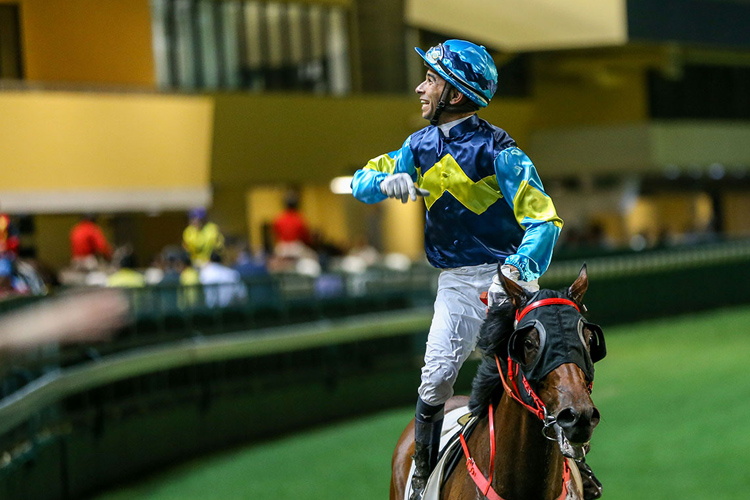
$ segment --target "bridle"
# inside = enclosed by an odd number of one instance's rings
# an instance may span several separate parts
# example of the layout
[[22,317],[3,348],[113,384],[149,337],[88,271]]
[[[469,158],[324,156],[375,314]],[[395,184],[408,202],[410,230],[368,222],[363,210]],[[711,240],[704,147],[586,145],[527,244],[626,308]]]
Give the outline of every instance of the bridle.
[[[545,438],[557,442],[557,437],[554,433],[554,428],[557,418],[549,414],[546,406],[533,389],[523,373],[520,373],[519,365],[508,354],[507,363],[509,383],[504,376],[498,356],[494,356],[498,371],[506,393],[513,399],[537,417],[542,423],[543,427],[542,432]],[[463,431],[459,436],[466,460],[467,469],[470,476],[485,497],[490,500],[503,500],[494,490],[491,485],[494,473],[495,451],[494,408],[490,401],[489,410],[490,457],[489,477],[485,478],[477,466],[469,451]],[[531,311],[537,308],[547,306],[572,306],[580,313],[580,307],[571,300],[563,298],[545,298],[528,304],[522,310],[517,310],[515,316],[516,324]],[[567,495],[567,485],[570,479],[571,470],[567,460],[563,460],[563,483],[562,492],[558,500],[564,499]],[[524,402],[516,381],[520,374],[523,387],[531,401],[531,405]],[[588,389],[590,393],[592,388],[590,383]]]

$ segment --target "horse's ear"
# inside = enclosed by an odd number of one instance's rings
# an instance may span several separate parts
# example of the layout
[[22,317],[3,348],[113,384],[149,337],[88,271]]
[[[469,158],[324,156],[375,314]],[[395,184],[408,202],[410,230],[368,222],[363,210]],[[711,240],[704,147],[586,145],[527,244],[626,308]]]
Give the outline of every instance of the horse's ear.
[[498,273],[502,280],[503,288],[510,299],[515,309],[519,309],[525,302],[526,298],[526,293],[520,285],[511,279],[507,277],[498,268]]
[[584,294],[587,292],[588,284],[587,265],[584,263],[579,273],[579,275],[572,285],[569,287],[568,292],[569,297],[578,303],[582,303]]

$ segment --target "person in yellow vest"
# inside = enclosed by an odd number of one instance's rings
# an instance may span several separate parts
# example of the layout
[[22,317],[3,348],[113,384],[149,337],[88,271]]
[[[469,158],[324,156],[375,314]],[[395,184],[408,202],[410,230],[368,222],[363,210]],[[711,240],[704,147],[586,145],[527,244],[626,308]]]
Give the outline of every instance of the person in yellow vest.
[[114,288],[139,288],[145,286],[145,280],[143,275],[135,269],[135,259],[131,252],[123,255],[119,262],[119,269],[108,277],[106,283],[107,287]]
[[197,267],[201,267],[210,261],[210,257],[212,253],[223,249],[224,245],[224,238],[216,224],[212,222],[207,222],[206,218],[207,214],[205,208],[200,207],[190,210],[188,214],[189,224],[183,233],[183,246],[188,252],[192,262]]

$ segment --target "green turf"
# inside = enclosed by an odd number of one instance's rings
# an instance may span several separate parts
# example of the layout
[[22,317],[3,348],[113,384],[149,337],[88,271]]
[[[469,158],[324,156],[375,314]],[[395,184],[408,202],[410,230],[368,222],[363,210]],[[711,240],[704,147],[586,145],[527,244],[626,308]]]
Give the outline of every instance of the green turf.
[[[750,359],[750,307],[612,328],[605,332],[610,355],[598,365],[594,398],[602,413],[602,422],[596,431],[589,461],[605,484],[605,499],[750,499],[750,433],[744,420],[750,413]],[[390,473],[390,458],[394,444],[413,411],[409,408],[387,412],[341,425],[206,458],[178,467],[126,488],[100,496],[96,500],[209,500],[301,498],[307,500],[348,498],[362,500],[387,498]]]

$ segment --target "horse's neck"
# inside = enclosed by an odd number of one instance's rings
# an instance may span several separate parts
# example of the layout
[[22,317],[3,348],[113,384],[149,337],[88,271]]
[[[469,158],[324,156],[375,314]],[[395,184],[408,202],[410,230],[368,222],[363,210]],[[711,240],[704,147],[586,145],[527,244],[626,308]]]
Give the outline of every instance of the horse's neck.
[[562,493],[563,460],[556,443],[545,438],[542,433],[542,425],[538,417],[504,394],[495,413],[496,449],[495,468],[493,486],[501,497],[508,499],[556,499]]

